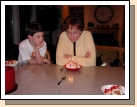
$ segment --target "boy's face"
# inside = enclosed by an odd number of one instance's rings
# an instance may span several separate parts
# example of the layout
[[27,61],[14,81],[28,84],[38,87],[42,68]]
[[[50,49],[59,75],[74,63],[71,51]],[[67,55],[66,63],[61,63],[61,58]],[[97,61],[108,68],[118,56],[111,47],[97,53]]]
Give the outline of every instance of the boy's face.
[[40,46],[44,39],[44,33],[42,32],[36,32],[33,36],[29,36],[30,41],[34,44],[32,45],[39,46]]

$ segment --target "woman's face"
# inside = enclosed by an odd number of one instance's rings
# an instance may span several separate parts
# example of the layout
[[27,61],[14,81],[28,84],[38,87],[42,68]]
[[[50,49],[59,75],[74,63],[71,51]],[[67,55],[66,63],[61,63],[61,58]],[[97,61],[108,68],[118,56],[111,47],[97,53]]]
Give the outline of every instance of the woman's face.
[[78,41],[78,40],[80,36],[82,31],[81,31],[76,27],[78,26],[75,26],[69,25],[69,27],[66,32],[68,37],[69,38],[71,42],[75,42]]
[[44,39],[44,35],[43,37],[44,33],[42,32],[36,32],[33,36],[29,36],[30,42],[31,40],[32,45],[36,46],[40,46]]

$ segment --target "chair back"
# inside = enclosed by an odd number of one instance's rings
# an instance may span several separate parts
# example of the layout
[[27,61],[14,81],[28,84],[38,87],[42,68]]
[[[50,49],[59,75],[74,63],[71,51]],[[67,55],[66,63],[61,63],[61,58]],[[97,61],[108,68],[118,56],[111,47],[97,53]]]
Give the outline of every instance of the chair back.
[[50,60],[51,60],[49,51],[47,49],[44,57],[45,58],[46,58]]

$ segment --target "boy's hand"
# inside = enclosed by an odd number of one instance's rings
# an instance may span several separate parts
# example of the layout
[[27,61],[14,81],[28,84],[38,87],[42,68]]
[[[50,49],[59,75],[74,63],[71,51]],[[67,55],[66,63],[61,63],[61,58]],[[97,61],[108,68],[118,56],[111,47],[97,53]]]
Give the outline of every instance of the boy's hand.
[[44,62],[46,62],[47,64],[51,64],[53,63],[49,60],[45,58],[43,61]]
[[42,44],[41,42],[39,46],[38,44],[35,48],[39,48],[38,49],[44,46],[45,43],[43,41]]

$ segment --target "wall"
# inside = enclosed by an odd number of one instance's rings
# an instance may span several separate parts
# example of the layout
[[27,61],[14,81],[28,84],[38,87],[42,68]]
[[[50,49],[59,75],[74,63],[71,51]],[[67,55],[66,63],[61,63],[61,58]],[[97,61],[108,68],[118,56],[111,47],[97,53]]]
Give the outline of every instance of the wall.
[[88,6],[84,6],[84,21],[85,29],[88,30],[88,22],[93,22],[94,23],[94,27],[96,27],[98,25],[102,25],[107,26],[108,24],[111,28],[112,26],[112,24],[119,23],[119,29],[120,27],[118,34],[118,40],[121,45],[122,41],[122,36],[123,22],[124,10],[124,6],[120,5],[109,5],[112,7],[113,11],[114,14],[112,19],[108,22],[103,24],[97,21],[94,16],[94,12],[97,6],[98,5],[90,5]]
[[[56,45],[57,45],[58,39],[62,31],[61,30],[62,21],[62,17],[60,18],[59,27],[54,31],[53,32],[53,37],[52,35],[53,44]],[[62,14],[62,6],[60,5],[58,7],[60,10]]]

